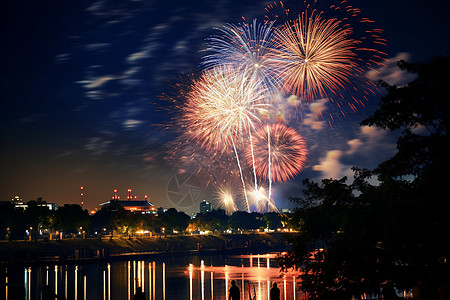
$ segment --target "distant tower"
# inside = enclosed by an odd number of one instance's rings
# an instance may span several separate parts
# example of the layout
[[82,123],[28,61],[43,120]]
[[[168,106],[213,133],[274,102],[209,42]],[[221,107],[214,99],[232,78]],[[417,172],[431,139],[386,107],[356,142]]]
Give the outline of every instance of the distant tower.
[[131,194],[132,190],[130,189],[128,189],[128,194],[127,198],[128,200],[132,200],[132,195]]
[[82,185],[80,188],[81,205],[82,208],[84,204],[84,188]]
[[117,189],[114,189],[113,191],[113,195],[112,199],[115,200],[117,200],[118,199],[117,194]]

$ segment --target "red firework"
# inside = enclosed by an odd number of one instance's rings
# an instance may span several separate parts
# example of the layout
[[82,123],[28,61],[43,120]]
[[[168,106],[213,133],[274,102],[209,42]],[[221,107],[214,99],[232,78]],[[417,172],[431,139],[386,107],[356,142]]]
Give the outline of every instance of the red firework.
[[[255,133],[253,137],[253,153],[255,160],[255,171],[260,178],[281,182],[286,181],[295,176],[301,171],[306,161],[307,152],[305,140],[293,129],[281,124],[273,124],[264,126]],[[249,146],[246,152],[247,161],[252,165],[252,153]],[[269,176],[270,169],[270,178]]]

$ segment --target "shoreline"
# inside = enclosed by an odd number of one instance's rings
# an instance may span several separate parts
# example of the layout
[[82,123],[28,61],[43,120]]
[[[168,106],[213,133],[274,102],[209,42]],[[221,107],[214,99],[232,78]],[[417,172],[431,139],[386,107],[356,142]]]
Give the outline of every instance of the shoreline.
[[162,237],[158,236],[154,237],[104,238],[71,239],[50,241],[13,241],[0,243],[0,265],[10,265],[52,263],[91,262],[110,260],[117,260],[141,256],[195,255],[207,255],[236,253],[241,254],[251,252],[280,252],[288,250],[290,247],[286,237],[294,235],[296,233],[253,233],[249,234],[180,235]]

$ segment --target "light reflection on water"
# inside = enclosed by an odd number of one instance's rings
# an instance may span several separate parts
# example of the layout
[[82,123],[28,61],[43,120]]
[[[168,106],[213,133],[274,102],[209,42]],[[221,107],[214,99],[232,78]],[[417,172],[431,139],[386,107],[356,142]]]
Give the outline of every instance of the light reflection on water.
[[281,299],[288,300],[304,299],[304,295],[300,291],[296,291],[296,273],[281,273],[276,258],[277,254],[266,254],[262,255],[250,255],[228,256],[220,255],[210,256],[177,256],[160,258],[140,259],[135,260],[59,265],[35,265],[28,267],[13,267],[3,268],[2,277],[3,295],[11,299],[39,299],[44,286],[47,285],[59,295],[69,299],[100,299],[105,300],[126,299],[131,300],[140,288],[145,295],[145,299],[152,300],[189,299],[193,300],[226,299],[232,280],[236,281],[241,293],[241,299],[267,300],[273,282],[277,282],[280,292]]

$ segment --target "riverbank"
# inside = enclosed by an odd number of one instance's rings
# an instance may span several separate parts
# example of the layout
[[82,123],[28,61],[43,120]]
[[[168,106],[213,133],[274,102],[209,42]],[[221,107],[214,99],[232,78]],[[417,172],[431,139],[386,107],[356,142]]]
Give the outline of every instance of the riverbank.
[[258,233],[254,234],[233,234],[211,235],[181,235],[161,237],[102,238],[72,239],[49,241],[13,241],[0,243],[0,264],[46,262],[53,262],[105,259],[109,259],[124,255],[167,255],[195,253],[214,253],[234,251],[283,251],[289,248],[286,237],[294,233]]

